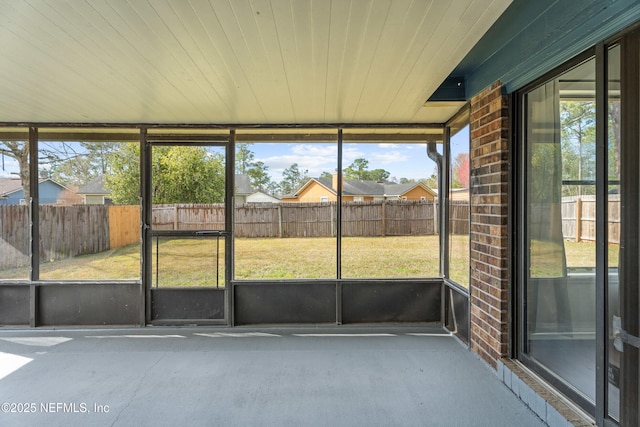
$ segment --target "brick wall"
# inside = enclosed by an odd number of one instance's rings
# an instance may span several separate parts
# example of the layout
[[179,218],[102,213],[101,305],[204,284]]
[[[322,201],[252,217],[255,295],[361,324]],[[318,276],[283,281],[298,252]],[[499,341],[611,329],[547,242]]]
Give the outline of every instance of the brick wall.
[[502,94],[502,85],[498,81],[472,98],[470,122],[471,146],[470,150],[471,166],[471,248],[470,270],[471,327],[470,340],[471,348],[492,366],[497,367],[497,361],[508,354],[509,338],[509,293],[510,285],[507,220],[508,222],[508,177],[509,173],[508,120],[508,109],[506,96]]

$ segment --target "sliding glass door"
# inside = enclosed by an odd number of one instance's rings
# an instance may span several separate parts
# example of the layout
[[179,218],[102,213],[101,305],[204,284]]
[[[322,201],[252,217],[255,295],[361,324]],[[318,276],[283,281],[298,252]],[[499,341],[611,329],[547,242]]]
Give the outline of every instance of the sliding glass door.
[[517,264],[520,287],[518,354],[520,359],[595,416],[599,424],[638,425],[638,351],[633,337],[638,335],[639,220],[640,158],[638,123],[640,119],[640,79],[640,45],[637,34],[629,33],[607,45],[603,43],[518,93],[519,125],[521,142],[518,217],[518,236],[520,251]]

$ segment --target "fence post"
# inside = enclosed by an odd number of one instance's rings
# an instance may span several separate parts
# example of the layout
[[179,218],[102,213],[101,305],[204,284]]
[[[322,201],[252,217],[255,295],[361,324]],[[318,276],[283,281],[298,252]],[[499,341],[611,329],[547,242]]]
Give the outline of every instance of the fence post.
[[278,237],[281,238],[283,237],[282,232],[282,205],[280,204],[278,204],[278,211],[277,209],[278,215]]
[[382,211],[381,216],[381,233],[382,237],[386,237],[386,199],[382,201],[381,207]]
[[576,242],[580,242],[581,240],[582,218],[582,199],[577,197],[576,202],[576,234],[575,238]]
[[438,229],[438,220],[439,216],[438,215],[438,201],[434,200],[432,205],[433,207],[433,213],[434,235],[438,235],[439,234]]
[[178,230],[178,206],[176,203],[174,206],[174,230]]
[[335,237],[334,226],[334,210],[332,205],[330,204],[328,204],[330,212],[330,233],[331,237]]

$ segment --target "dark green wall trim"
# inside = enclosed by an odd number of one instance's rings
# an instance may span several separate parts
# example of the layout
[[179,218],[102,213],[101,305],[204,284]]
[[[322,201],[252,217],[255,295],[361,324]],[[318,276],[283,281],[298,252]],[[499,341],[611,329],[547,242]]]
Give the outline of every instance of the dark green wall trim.
[[478,43],[453,72],[451,76],[464,76],[466,80],[466,95],[468,99],[495,81],[501,81],[509,94],[561,64],[572,57],[621,31],[625,28],[640,20],[640,2],[632,0],[582,0],[578,1],[562,0],[515,0],[512,4]]

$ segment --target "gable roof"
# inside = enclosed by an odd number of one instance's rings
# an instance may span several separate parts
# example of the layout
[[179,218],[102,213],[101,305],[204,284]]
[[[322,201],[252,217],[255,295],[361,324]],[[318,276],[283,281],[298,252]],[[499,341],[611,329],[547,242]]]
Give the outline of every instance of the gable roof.
[[[6,197],[10,195],[23,189],[21,179],[17,178],[9,177],[11,178],[0,178],[0,197]],[[44,179],[40,179],[39,184],[49,181],[55,185],[63,189],[67,190],[68,188],[61,184],[49,178]]]
[[77,194],[82,194],[105,195],[110,194],[110,190],[105,187],[104,178],[105,176],[101,175],[94,178],[88,183],[77,191]]
[[[435,192],[427,186],[421,183],[396,184],[394,183],[381,183],[376,181],[364,180],[344,180],[342,194],[349,196],[370,196],[379,197],[400,196],[417,187],[421,187],[431,194],[435,196]],[[305,188],[315,182],[323,186],[334,194],[337,192],[332,188],[333,183],[331,178],[311,178],[301,187],[294,193],[286,197],[296,197]]]
[[22,184],[20,178],[15,178],[12,177],[8,178],[0,178],[0,196],[6,196],[22,189]]
[[252,187],[249,176],[245,174],[235,174],[235,195],[249,195],[254,193],[253,187]]

